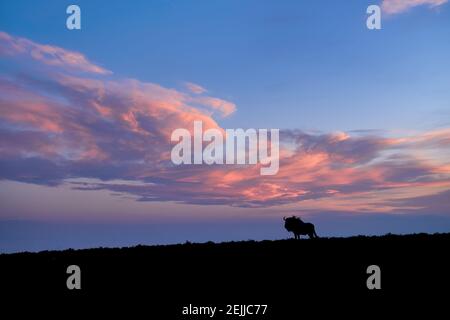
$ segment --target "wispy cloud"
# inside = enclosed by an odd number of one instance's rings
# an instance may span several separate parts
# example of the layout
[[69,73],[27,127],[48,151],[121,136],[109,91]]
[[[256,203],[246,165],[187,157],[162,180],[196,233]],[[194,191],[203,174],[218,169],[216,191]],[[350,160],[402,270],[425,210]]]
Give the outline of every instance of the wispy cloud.
[[14,37],[4,32],[0,32],[0,54],[5,55],[11,55],[18,56],[22,55],[36,60],[48,65],[62,67],[87,72],[101,74],[108,74],[112,72],[89,61],[84,55],[55,46],[40,44],[34,42],[28,39],[18,37]]
[[213,97],[197,97],[191,100],[194,102],[199,103],[199,104],[213,109],[217,111],[224,117],[226,117],[230,115],[236,111],[236,106],[235,104],[225,100]]
[[[266,207],[280,205],[299,205],[315,209],[382,212],[401,210],[423,210],[423,206],[450,189],[450,129],[420,133],[410,136],[386,137],[375,131],[354,135],[350,133],[309,133],[298,130],[285,130],[281,132],[281,149],[280,170],[276,176],[261,176],[258,166],[210,166],[206,165],[186,166],[174,166],[170,160],[170,133],[177,128],[192,128],[193,120],[202,120],[205,128],[220,128],[213,115],[226,116],[235,111],[235,104],[215,97],[187,93],[152,83],[112,77],[81,55],[60,48],[56,64],[40,58],[30,50],[20,51],[16,42],[32,42],[2,33],[1,51],[10,63],[9,71],[0,77],[0,179],[55,186],[64,183],[71,183],[74,188],[85,190],[105,190],[132,195],[139,201],[170,201],[194,204],[218,204],[243,207]],[[12,72],[14,65],[20,66],[25,58],[28,64],[20,73]],[[84,58],[76,62],[61,57],[76,55]],[[33,48],[42,46],[34,43]]]
[[190,82],[185,82],[184,84],[191,94],[192,93],[196,95],[191,96],[191,102],[212,109],[220,114],[221,116],[226,117],[230,115],[236,111],[236,105],[233,103],[219,98],[208,96],[197,96],[207,92],[208,90],[201,86],[197,84]]
[[193,93],[197,94],[201,94],[207,92],[207,90],[203,87],[197,84],[190,82],[185,82],[185,85],[188,90]]
[[394,14],[398,14],[406,11],[414,7],[423,5],[427,5],[430,7],[435,7],[440,6],[448,2],[448,0],[383,0],[382,5],[382,9],[385,13],[393,15]]

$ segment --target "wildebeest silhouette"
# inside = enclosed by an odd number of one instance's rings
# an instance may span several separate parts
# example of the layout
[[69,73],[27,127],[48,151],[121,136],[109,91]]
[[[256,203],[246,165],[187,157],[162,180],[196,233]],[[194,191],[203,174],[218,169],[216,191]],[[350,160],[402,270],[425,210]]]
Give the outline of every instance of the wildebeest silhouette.
[[285,216],[283,219],[285,222],[285,227],[288,232],[293,232],[294,234],[295,239],[300,239],[301,234],[302,235],[308,235],[310,239],[311,238],[318,238],[318,235],[316,234],[314,225],[311,223],[306,223],[302,221],[299,217],[294,216],[286,218]]

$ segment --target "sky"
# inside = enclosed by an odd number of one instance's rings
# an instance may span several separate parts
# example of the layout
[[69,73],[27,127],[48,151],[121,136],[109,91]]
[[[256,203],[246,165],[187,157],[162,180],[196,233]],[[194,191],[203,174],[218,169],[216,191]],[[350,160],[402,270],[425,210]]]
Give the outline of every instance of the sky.
[[[1,1],[0,5],[0,252],[182,242],[288,238],[281,217],[296,214],[314,223],[320,236],[450,231],[450,5],[447,0],[289,1],[168,1],[76,1],[81,9],[81,30],[66,29],[68,1]],[[280,128],[280,170],[275,176],[260,176],[258,165],[172,165],[170,134],[176,128],[192,129],[194,120],[201,120],[206,128]],[[366,24],[368,5],[379,4],[382,10],[382,30],[368,30]]]

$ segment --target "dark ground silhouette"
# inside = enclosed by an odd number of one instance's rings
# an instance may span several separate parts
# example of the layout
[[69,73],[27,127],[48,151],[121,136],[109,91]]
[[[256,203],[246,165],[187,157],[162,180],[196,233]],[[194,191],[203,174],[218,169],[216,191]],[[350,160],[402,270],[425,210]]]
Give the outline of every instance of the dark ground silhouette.
[[[272,315],[264,319],[274,319],[274,314],[286,313],[294,315],[307,308],[320,303],[328,304],[333,301],[342,301],[341,308],[350,307],[352,303],[364,303],[375,306],[385,303],[398,303],[399,296],[414,299],[437,299],[442,298],[441,290],[450,290],[448,249],[450,244],[450,233],[444,234],[389,235],[378,237],[322,238],[301,240],[253,241],[155,246],[139,246],[127,248],[72,250],[0,255],[1,288],[8,298],[24,300],[27,295],[49,301],[66,298],[79,304],[101,298],[122,301],[126,299],[144,300],[151,313],[164,313],[167,319],[174,319],[179,316],[181,306],[192,303],[203,304],[215,304],[268,303]],[[66,267],[72,264],[80,265],[82,289],[78,291],[66,290]],[[368,290],[366,286],[366,268],[373,263],[381,268],[381,291]],[[315,311],[316,318],[331,309],[318,307]],[[118,306],[113,303],[108,305],[109,310]]]

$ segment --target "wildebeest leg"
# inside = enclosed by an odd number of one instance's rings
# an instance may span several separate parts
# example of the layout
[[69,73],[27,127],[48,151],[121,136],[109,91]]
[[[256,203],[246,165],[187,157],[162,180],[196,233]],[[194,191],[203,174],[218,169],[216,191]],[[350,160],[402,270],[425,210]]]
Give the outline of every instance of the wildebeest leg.
[[318,236],[316,232],[315,233],[315,229],[313,230],[314,234],[314,237],[317,238],[318,238]]

